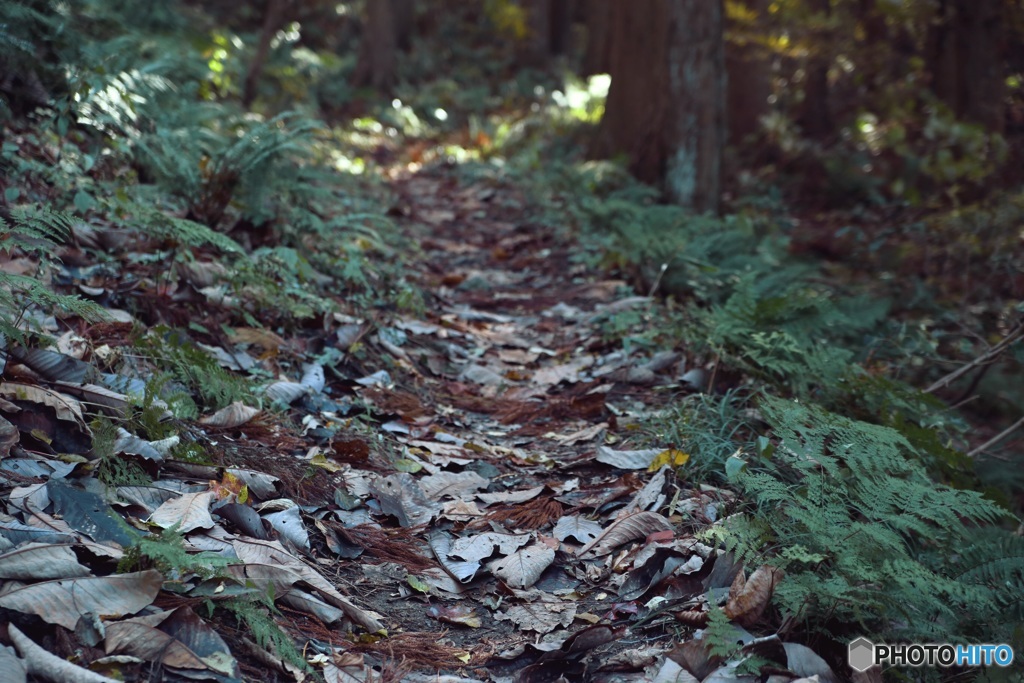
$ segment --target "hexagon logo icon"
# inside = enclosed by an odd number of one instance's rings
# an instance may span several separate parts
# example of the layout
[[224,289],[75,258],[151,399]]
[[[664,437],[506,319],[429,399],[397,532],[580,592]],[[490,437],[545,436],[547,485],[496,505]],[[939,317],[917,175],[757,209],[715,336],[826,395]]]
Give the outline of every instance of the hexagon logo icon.
[[848,662],[851,668],[858,672],[863,672],[870,668],[874,665],[874,645],[864,637],[859,637],[849,643],[848,650]]

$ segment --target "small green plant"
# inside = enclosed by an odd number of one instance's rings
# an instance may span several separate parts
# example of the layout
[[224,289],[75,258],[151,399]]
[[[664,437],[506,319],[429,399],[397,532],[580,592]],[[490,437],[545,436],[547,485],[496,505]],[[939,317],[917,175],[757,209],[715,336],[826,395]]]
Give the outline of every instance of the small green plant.
[[257,645],[272,652],[283,660],[304,671],[311,669],[291,638],[273,619],[273,614],[280,614],[270,596],[258,596],[251,598],[231,598],[214,603],[214,605],[235,615],[238,625],[246,629],[252,636]]
[[183,536],[175,527],[162,530],[159,535],[144,536],[133,546],[127,550],[118,567],[119,572],[135,571],[141,568],[154,568],[161,572],[167,580],[178,580],[183,577],[196,576],[206,579],[221,576],[225,568],[234,563],[233,559],[207,552],[191,553],[185,549]]
[[293,156],[305,157],[309,156],[308,141],[320,124],[293,113],[285,113],[265,121],[255,121],[250,118],[234,117],[209,121],[183,120],[176,125],[166,120],[151,133],[138,141],[138,159],[168,192],[178,195],[187,202],[189,217],[214,229],[220,224],[229,206],[235,202],[246,217],[258,217],[264,210],[263,203],[287,173],[284,167]]
[[53,291],[44,280],[43,274],[53,261],[53,254],[66,240],[73,220],[66,214],[35,206],[25,206],[12,209],[9,221],[0,217],[0,250],[10,253],[17,250],[37,260],[39,264],[35,275],[22,275],[0,272],[0,334],[25,344],[26,334],[22,324],[28,311],[33,307],[44,313],[58,312],[92,321],[103,319],[104,314],[101,308],[75,295],[66,295]]
[[[134,344],[135,352],[151,361],[159,369],[198,398],[202,407],[220,409],[233,402],[252,398],[252,387],[244,377],[235,376],[220,366],[215,358],[193,344],[184,333],[162,326],[152,328]],[[187,417],[193,413],[187,401],[179,399],[173,403],[185,412],[179,417]]]
[[118,427],[110,420],[101,416],[90,424],[93,435],[92,453],[97,458],[96,469],[96,476],[106,487],[129,486],[136,485],[143,486],[149,484],[153,481],[140,464],[129,459],[121,457],[115,451],[115,446],[118,436]]

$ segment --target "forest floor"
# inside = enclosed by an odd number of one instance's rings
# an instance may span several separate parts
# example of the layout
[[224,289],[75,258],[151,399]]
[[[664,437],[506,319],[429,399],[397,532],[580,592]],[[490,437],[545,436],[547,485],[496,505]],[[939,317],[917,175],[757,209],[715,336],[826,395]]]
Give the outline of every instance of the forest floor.
[[[9,511],[4,530],[34,542],[0,557],[0,573],[37,582],[10,583],[0,602],[14,642],[34,676],[56,664],[25,641],[25,636],[67,661],[124,680],[303,680],[313,673],[328,681],[437,680],[438,672],[475,680],[674,680],[682,667],[702,679],[718,669],[734,677],[737,662],[714,657],[691,637],[709,622],[708,604],[722,604],[737,638],[800,676],[834,677],[827,664],[806,648],[756,630],[778,576],[765,568],[748,577],[726,556],[693,538],[719,518],[733,494],[707,486],[690,487],[674,473],[690,457],[672,443],[650,445],[650,424],[672,398],[702,389],[676,349],[631,354],[602,337],[601,321],[652,302],[576,263],[577,246],[549,226],[533,224],[528,199],[514,187],[487,180],[469,182],[442,168],[392,180],[394,217],[407,247],[405,273],[425,294],[420,314],[381,313],[373,320],[337,315],[330,326],[298,329],[272,343],[250,329],[247,344],[217,354],[229,367],[249,350],[277,346],[259,359],[286,375],[330,345],[345,353],[332,369],[307,363],[301,382],[280,381],[266,393],[292,405],[285,413],[239,404],[178,428],[208,454],[206,464],[179,459],[166,440],[146,441],[122,430],[111,450],[115,459],[138,464],[155,479],[135,481],[110,463],[71,460],[16,446],[3,462]],[[34,389],[9,368],[5,395],[35,416],[17,425],[60,453],[87,428],[60,373],[81,366],[66,335],[60,353],[41,351],[18,357]],[[188,320],[193,333],[212,342],[224,314],[197,298],[169,298],[167,288],[140,293],[155,322]],[[128,349],[131,322],[80,325],[74,337],[90,349]],[[101,402],[101,390],[85,384],[82,403]],[[84,681],[81,668],[57,676]],[[21,667],[9,649],[2,656]]]

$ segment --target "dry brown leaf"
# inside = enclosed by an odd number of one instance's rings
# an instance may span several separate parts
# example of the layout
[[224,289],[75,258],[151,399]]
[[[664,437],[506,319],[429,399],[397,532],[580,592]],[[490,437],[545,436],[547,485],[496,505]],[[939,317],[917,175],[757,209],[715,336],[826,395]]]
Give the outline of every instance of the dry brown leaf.
[[199,422],[206,425],[225,428],[232,428],[237,427],[248,422],[261,412],[258,408],[248,406],[240,401],[235,401],[228,406],[208,416],[201,418]]
[[152,603],[162,586],[163,578],[157,569],[140,572],[100,577],[89,577],[40,582],[14,589],[0,597],[0,607],[37,615],[45,621],[72,630],[85,613],[90,613],[103,617],[119,617],[129,613],[135,613]]
[[728,618],[744,626],[749,626],[757,622],[771,599],[774,588],[782,578],[783,572],[778,568],[762,565],[748,579],[744,579],[744,572],[739,572],[730,588],[729,596],[725,608],[725,613]]
[[606,529],[596,538],[581,549],[579,557],[592,558],[611,553],[616,548],[626,543],[639,538],[644,538],[652,533],[675,529],[674,525],[665,517],[653,512],[644,511],[627,516],[616,521]]

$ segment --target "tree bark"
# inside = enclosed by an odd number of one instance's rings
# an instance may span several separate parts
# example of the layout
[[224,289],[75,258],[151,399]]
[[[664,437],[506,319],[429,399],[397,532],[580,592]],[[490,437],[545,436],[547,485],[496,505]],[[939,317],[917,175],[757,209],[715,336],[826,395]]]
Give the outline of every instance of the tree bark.
[[1002,132],[1005,124],[1003,105],[1005,87],[1003,70],[1004,8],[1001,0],[940,0],[937,19],[929,37],[929,62],[932,74],[932,90],[957,116],[982,125],[994,131]]
[[719,207],[722,157],[726,134],[725,115],[725,95],[728,87],[724,61],[723,4],[720,0],[681,0],[673,4],[669,42],[669,88],[671,100],[667,166],[665,175],[667,195],[675,202],[702,212],[717,212]]
[[613,29],[610,45],[611,84],[603,120],[591,150],[594,156],[626,155],[631,172],[642,181],[661,185],[670,201],[701,211],[718,211],[722,154],[724,145],[726,76],[724,63],[723,8],[719,0],[678,0],[670,4],[661,0],[636,0],[631,3],[613,3],[610,17]]
[[597,74],[610,73],[612,12],[613,6],[611,0],[590,0],[585,4],[586,14],[585,18],[586,30],[586,46],[581,75],[585,77]]
[[397,80],[397,53],[398,37],[393,0],[367,0],[364,30],[357,65],[353,73],[352,84],[356,87],[371,86],[383,91],[389,90]]

